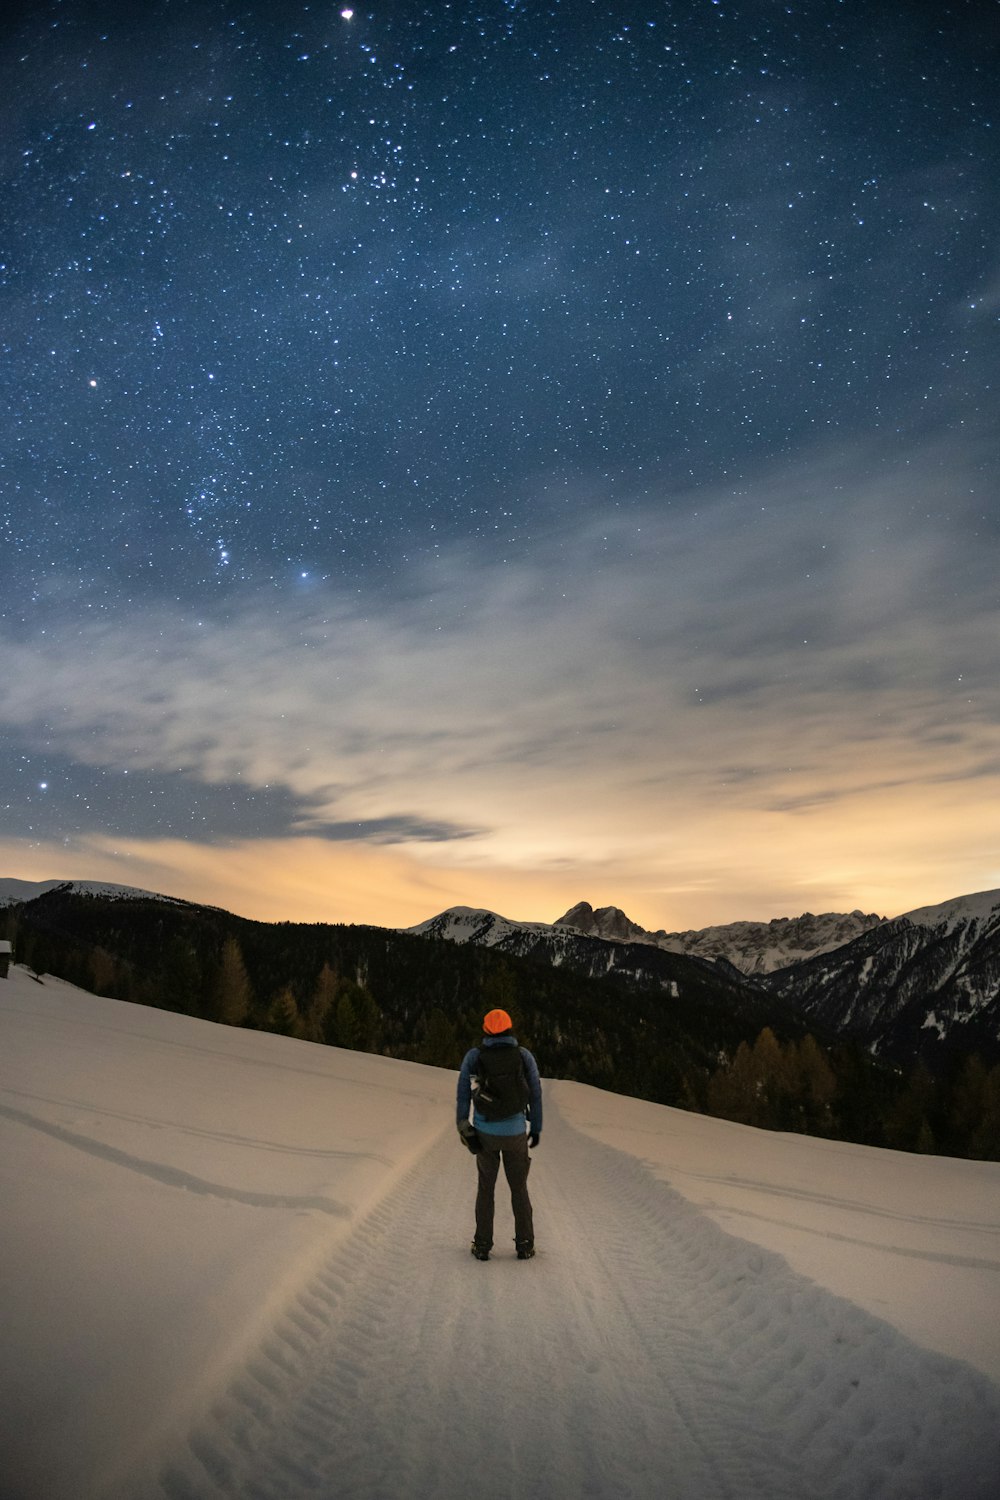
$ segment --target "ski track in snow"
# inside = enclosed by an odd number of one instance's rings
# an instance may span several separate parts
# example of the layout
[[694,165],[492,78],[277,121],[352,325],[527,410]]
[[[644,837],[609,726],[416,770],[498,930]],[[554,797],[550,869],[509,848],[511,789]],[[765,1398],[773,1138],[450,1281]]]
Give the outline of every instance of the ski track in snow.
[[466,1500],[471,1489],[497,1500],[933,1500],[997,1500],[1000,1471],[1000,1391],[971,1367],[916,1347],[886,1324],[792,1272],[780,1257],[729,1235],[633,1159],[588,1139],[562,1121],[550,1097],[545,1134],[530,1174],[539,1253],[530,1263],[515,1260],[507,1185],[498,1180],[497,1247],[486,1265],[468,1255],[476,1172],[449,1128],[394,1185],[302,1288],[255,1353],[216,1397],[197,1428],[140,1483],[115,1490],[115,1500],[299,1499],[397,1500],[406,1495]]

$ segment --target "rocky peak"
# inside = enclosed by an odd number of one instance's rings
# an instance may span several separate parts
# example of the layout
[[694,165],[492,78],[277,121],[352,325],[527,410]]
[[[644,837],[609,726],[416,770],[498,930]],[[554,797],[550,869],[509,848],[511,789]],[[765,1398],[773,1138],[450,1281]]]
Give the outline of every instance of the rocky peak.
[[553,924],[556,928],[570,928],[589,936],[625,941],[650,941],[650,933],[629,919],[621,909],[612,906],[595,909],[587,902],[579,902]]

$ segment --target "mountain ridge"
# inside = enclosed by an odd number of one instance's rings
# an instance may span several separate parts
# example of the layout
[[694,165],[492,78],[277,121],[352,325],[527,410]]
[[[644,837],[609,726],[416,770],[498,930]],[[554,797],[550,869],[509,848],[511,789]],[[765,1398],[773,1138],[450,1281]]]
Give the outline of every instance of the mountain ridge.
[[[402,936],[443,939],[460,947],[482,948],[592,980],[612,979],[636,995],[659,996],[673,1004],[731,1008],[741,1026],[810,1027],[819,1036],[857,1042],[873,1055],[896,1066],[911,1066],[919,1058],[936,1071],[954,1058],[977,1052],[985,1062],[1000,1061],[1000,890],[971,893],[887,919],[855,912],[736,924],[684,934],[648,933],[617,908],[578,903],[555,923],[514,921],[486,909],[456,906],[398,934]],[[174,909],[202,909],[217,922],[228,914],[133,888],[94,882],[23,882],[0,879],[0,908],[23,902],[83,899],[137,905],[159,902]]]
[[[635,986],[676,993],[676,979],[668,969],[670,956],[702,964],[782,1001],[774,1020],[792,1012],[827,1034],[854,1039],[889,1062],[910,1065],[917,1056],[937,1067],[950,1052],[977,1052],[986,1060],[1000,1059],[1000,890],[971,893],[889,918],[833,913],[760,923],[738,923],[682,935],[647,933],[616,907],[594,909],[582,901],[554,923],[521,923],[481,909],[452,908],[407,931],[417,935],[485,946],[555,964],[570,965],[592,975],[612,973]],[[687,945],[675,945],[675,938],[692,938]]]
[[976,893],[902,914],[840,948],[794,967],[764,977],[763,984],[806,1017],[843,1035],[862,1035],[871,1053],[894,1061],[913,1050],[930,1061],[943,1043],[993,1060],[1000,1056],[1000,890]]
[[54,879],[42,881],[30,881],[14,878],[0,878],[0,908],[31,900],[56,890],[81,895],[93,895],[113,900],[143,900],[150,899],[181,904],[202,904],[198,903],[186,903],[182,899],[140,888],[108,882]]
[[646,930],[628,918],[621,909],[613,906],[595,910],[586,902],[580,902],[553,924],[612,940],[650,943],[667,951],[690,954],[711,960],[724,959],[746,975],[770,972],[840,946],[888,919],[875,914],[867,914],[857,909],[850,913],[804,913],[796,918],[781,917],[765,922],[742,921],[683,931]]

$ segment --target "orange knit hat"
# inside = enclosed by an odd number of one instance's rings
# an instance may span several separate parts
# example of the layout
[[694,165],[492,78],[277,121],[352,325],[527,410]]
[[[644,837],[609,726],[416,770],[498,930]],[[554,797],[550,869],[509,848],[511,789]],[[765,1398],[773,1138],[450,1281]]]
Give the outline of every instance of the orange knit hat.
[[493,1009],[485,1017],[483,1023],[484,1034],[497,1035],[512,1029],[512,1021],[507,1012],[501,1009]]

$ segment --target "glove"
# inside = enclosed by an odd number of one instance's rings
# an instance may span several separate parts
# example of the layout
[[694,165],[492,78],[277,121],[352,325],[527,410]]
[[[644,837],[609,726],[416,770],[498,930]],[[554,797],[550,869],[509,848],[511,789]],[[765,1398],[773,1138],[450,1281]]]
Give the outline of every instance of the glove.
[[472,1154],[478,1153],[481,1149],[481,1144],[471,1121],[467,1120],[458,1123],[458,1132],[463,1143]]
[[528,1137],[528,1141],[529,1149],[534,1149],[539,1145],[540,1139],[540,1132],[532,1131]]

